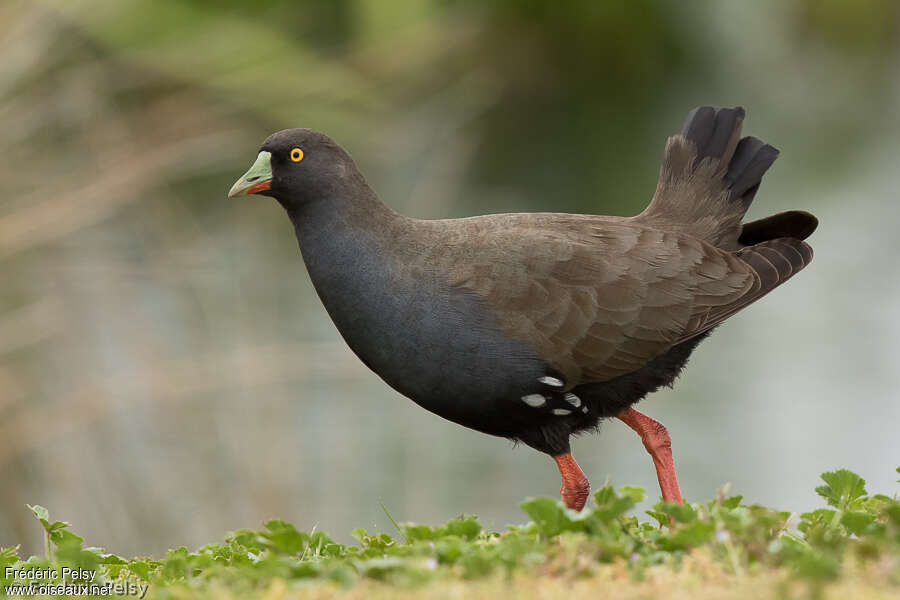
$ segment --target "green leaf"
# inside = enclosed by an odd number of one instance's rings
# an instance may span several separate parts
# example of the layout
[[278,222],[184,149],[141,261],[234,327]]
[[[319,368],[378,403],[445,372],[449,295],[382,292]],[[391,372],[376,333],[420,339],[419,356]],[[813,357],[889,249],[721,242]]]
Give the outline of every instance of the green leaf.
[[727,509],[734,509],[738,507],[743,498],[742,494],[736,496],[728,497],[721,502],[721,506]]
[[187,561],[188,551],[184,546],[167,551],[162,567],[162,575],[167,578],[175,580],[184,579],[187,575]]
[[121,557],[114,554],[105,554],[101,552],[99,553],[100,557],[99,564],[103,565],[108,576],[113,579],[117,579],[122,571],[128,564],[126,560]]
[[715,534],[716,527],[714,523],[710,522],[695,521],[686,525],[678,527],[669,537],[660,539],[660,545],[669,549],[687,549],[700,546],[712,540]]
[[6,567],[11,566],[18,562],[19,560],[17,553],[19,547],[7,547],[5,548],[0,548],[0,581],[6,581],[5,576]]
[[70,522],[60,521],[49,522],[49,512],[45,507],[38,505],[31,505],[25,504],[38,519],[47,533],[51,542],[57,546],[70,540],[78,540],[79,543],[83,541],[80,537],[64,530],[70,526]]
[[356,539],[361,543],[363,543],[365,537],[367,537],[367,531],[362,528],[356,528],[351,531],[351,536]]
[[400,527],[406,539],[411,543],[418,541],[431,541],[437,538],[437,533],[430,527],[426,525],[419,525],[411,523],[403,523]]
[[830,528],[835,521],[837,512],[831,509],[820,508],[810,512],[800,514],[801,520],[797,528],[808,536],[811,529],[815,527],[826,529]]
[[826,485],[816,487],[815,491],[831,505],[842,510],[848,509],[858,499],[866,495],[865,480],[858,475],[847,469],[841,469],[836,471],[821,473],[821,478],[825,481]]
[[59,528],[53,530],[49,533],[50,539],[57,548],[65,544],[76,544],[80,548],[84,540],[79,536],[66,529]]
[[530,517],[537,527],[539,533],[544,536],[549,537],[557,535],[563,530],[564,524],[567,520],[565,515],[563,506],[558,501],[545,497],[529,498],[520,504],[521,509]]
[[395,544],[391,537],[386,533],[369,535],[365,529],[358,528],[353,530],[352,534],[361,544],[361,549],[364,550],[371,556],[373,552],[378,554],[382,554],[390,547],[394,546]]
[[264,551],[267,547],[267,540],[257,531],[245,529],[241,529],[231,533],[226,536],[226,541],[231,544],[236,544],[242,547],[255,552]]
[[100,561],[100,565],[126,565],[129,563],[123,558],[115,554],[104,554]]
[[138,577],[142,582],[150,582],[150,566],[148,562],[144,560],[136,559],[131,561],[127,565],[127,569],[132,573]]
[[840,567],[839,563],[832,557],[819,552],[809,551],[800,554],[788,563],[799,576],[816,580],[830,580],[836,578],[839,573]]
[[451,520],[445,526],[447,535],[455,535],[467,540],[472,540],[476,538],[482,530],[482,526],[477,521],[477,517],[470,515],[463,515]]
[[47,530],[51,535],[56,532],[60,531],[66,528],[70,527],[70,523],[62,521],[55,521],[48,526],[47,525]]
[[68,536],[64,537],[57,545],[57,549],[55,554],[57,561],[61,564],[78,569],[86,569],[91,571],[95,571],[100,563],[100,557],[97,552],[82,548],[82,539],[78,536],[66,531],[64,531]]
[[458,561],[464,551],[462,540],[458,538],[445,538],[436,542],[436,549],[437,555],[441,563],[448,564],[453,564]]
[[646,497],[646,494],[644,488],[633,486],[623,486],[619,488],[619,494],[632,500],[636,503],[644,501]]
[[599,489],[593,494],[593,498],[596,505],[600,506],[603,505],[607,505],[614,501],[617,497],[616,493],[611,484],[607,483]]
[[320,556],[325,552],[327,548],[332,548],[332,552],[335,546],[343,548],[339,545],[334,543],[326,533],[321,531],[316,531],[310,534],[306,534],[307,545],[304,551],[306,552],[310,552],[315,556]]
[[645,497],[643,488],[625,486],[619,489],[620,496],[608,483],[594,494],[595,507],[593,511],[596,519],[605,524],[610,523],[632,508]]
[[676,522],[683,523],[689,523],[695,521],[697,518],[696,510],[689,504],[677,504],[677,503],[661,501],[654,506],[655,509],[673,518]]
[[667,514],[661,511],[653,510],[647,510],[644,512],[657,521],[659,526],[661,527],[669,524],[669,519]]
[[46,530],[49,526],[49,511],[44,507],[40,505],[31,505],[25,504],[41,522],[44,526]]
[[869,513],[860,511],[846,511],[841,518],[841,524],[845,526],[850,532],[859,536],[864,534],[875,521],[875,516]]
[[264,523],[264,527],[269,531],[262,534],[269,542],[268,546],[273,552],[294,555],[299,553],[306,549],[309,543],[309,538],[308,534],[297,531],[294,525],[288,522],[281,520],[271,520]]
[[0,548],[0,561],[17,561],[18,559],[17,553],[18,547],[6,547]]

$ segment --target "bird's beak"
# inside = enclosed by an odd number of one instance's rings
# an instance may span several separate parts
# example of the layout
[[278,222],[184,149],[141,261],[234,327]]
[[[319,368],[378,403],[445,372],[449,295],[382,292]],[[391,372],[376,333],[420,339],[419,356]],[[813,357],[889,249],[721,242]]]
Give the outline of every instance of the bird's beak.
[[271,162],[271,153],[267,151],[261,151],[256,160],[247,172],[235,182],[228,194],[229,198],[242,195],[256,194],[270,189],[272,177]]

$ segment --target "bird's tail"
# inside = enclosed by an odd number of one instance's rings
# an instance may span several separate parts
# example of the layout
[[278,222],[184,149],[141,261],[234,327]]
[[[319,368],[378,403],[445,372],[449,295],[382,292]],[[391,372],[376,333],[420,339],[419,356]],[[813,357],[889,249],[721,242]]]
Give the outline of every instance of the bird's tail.
[[799,211],[790,211],[745,225],[741,222],[759,187],[762,177],[778,156],[778,150],[754,137],[740,137],[745,112],[742,107],[728,108],[698,107],[689,113],[681,133],[667,139],[657,190],[648,208],[636,218],[649,223],[662,222],[668,229],[678,229],[723,249],[736,250],[744,246],[777,237],[791,237],[803,239],[815,230],[816,220],[812,215]]

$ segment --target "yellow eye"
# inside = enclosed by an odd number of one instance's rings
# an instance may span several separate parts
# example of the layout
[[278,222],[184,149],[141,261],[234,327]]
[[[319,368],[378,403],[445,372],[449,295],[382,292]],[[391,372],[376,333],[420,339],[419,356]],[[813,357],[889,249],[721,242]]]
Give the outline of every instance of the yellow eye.
[[299,162],[303,159],[304,155],[303,151],[299,148],[293,148],[290,153],[290,159],[294,162]]

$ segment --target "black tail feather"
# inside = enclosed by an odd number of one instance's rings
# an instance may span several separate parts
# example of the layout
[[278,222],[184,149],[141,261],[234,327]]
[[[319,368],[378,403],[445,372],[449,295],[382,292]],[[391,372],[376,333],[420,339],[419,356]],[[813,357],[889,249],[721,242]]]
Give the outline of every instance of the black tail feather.
[[696,108],[689,112],[684,124],[681,135],[686,139],[694,143],[697,148],[697,156],[695,164],[708,157],[721,158],[727,161],[730,153],[734,152],[734,141],[740,130],[745,114],[743,107],[727,108],[715,108],[706,106]]
[[731,190],[733,198],[742,200],[748,205],[760,183],[763,175],[779,155],[778,150],[754,137],[745,137],[737,141],[745,114],[743,107],[727,108],[715,108],[706,106],[696,108],[689,112],[682,130],[681,136],[693,143],[697,149],[695,165],[707,157],[718,159],[728,166],[723,182],[724,187]]
[[734,198],[751,200],[761,182],[762,176],[775,161],[780,152],[775,148],[754,137],[746,137],[741,139],[728,166],[728,170],[723,180],[725,187],[730,188]]
[[738,242],[743,246],[751,246],[769,240],[780,238],[791,238],[803,240],[810,236],[816,229],[818,224],[816,217],[806,211],[787,211],[744,224]]

